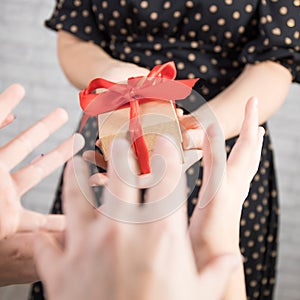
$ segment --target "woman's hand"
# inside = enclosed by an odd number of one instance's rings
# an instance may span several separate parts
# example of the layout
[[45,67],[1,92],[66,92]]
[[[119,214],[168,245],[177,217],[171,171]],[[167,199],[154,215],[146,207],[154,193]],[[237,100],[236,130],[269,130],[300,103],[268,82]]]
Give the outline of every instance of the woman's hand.
[[178,119],[181,128],[183,143],[182,141],[183,149],[187,150],[194,149],[203,149],[204,138],[205,136],[205,131],[204,124],[202,124],[200,120],[203,118],[205,118],[205,114],[201,115],[196,111],[190,114],[185,115],[183,114],[183,110],[181,108],[177,108],[176,111]]
[[[192,149],[190,150],[183,150],[183,154],[184,158],[183,161],[182,168],[184,172],[189,169],[192,165],[201,159],[203,155],[203,151],[201,150]],[[104,158],[102,154],[97,151],[89,150],[88,150],[83,153],[83,159],[88,162],[93,164],[105,170],[107,169],[107,166],[108,162],[104,160]],[[96,173],[92,175],[91,175],[89,179],[89,184],[92,186],[99,186],[104,185],[108,182],[108,178],[107,173]],[[101,144],[99,140],[96,141],[96,145],[100,150],[101,148]],[[140,186],[141,189],[144,186]]]
[[[44,141],[67,121],[67,113],[62,109],[57,109],[21,133],[9,142],[0,148],[0,239],[15,234],[16,232],[33,231],[42,228],[50,230],[64,230],[64,219],[62,216],[46,215],[24,209],[20,202],[20,197],[60,166],[74,154],[84,146],[83,138],[79,135],[73,136],[64,142],[53,150],[42,157],[33,161],[28,165],[16,171],[11,172],[31,151]],[[12,110],[21,100],[24,94],[23,88],[19,85],[12,85],[0,95],[0,124],[3,124]]]

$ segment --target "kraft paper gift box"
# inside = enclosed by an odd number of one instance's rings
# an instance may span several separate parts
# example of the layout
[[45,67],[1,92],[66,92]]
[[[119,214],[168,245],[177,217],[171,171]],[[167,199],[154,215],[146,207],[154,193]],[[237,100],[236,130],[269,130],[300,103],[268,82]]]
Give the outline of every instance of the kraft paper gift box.
[[[164,101],[152,100],[141,103],[139,107],[140,113],[140,121],[150,157],[155,146],[156,140],[159,135],[166,136],[171,136],[174,142],[177,144],[183,160],[182,143],[182,136],[173,101]],[[102,151],[105,160],[109,160],[110,156],[110,146],[112,142],[116,137],[121,138],[126,138],[130,140],[129,133],[130,111],[130,107],[126,107],[98,115],[99,138],[101,142]]]

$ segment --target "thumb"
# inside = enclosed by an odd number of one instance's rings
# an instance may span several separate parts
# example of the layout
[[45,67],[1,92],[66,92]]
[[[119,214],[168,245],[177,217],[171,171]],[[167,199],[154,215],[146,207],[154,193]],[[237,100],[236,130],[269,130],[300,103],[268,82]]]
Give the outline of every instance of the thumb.
[[215,258],[204,267],[201,271],[199,275],[199,286],[204,299],[210,300],[223,299],[229,280],[233,272],[242,264],[242,260],[241,256],[236,255],[232,254],[226,254]]

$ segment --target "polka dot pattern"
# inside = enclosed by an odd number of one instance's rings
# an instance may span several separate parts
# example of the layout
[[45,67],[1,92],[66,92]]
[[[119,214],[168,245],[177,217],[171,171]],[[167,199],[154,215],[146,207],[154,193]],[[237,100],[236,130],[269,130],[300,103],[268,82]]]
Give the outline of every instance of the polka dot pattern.
[[[262,61],[273,60],[288,68],[296,82],[300,82],[300,35],[299,30],[300,0],[279,1],[273,0],[249,0],[243,1],[223,0],[209,1],[191,0],[173,1],[163,0],[159,1],[141,0],[92,0],[88,1],[78,0],[57,0],[57,4],[52,16],[45,25],[55,30],[65,30],[85,41],[91,41],[100,46],[114,58],[138,64],[150,69],[155,65],[171,60],[176,62],[179,78],[192,78],[199,77],[205,80],[195,87],[208,101],[229,85],[241,72],[246,64],[254,64]],[[272,299],[275,274],[277,250],[278,210],[276,183],[270,138],[267,133],[264,142],[260,167],[251,185],[249,195],[244,204],[241,222],[240,246],[245,259],[245,274],[248,298],[265,300]],[[190,196],[188,203],[188,212],[190,216],[197,202],[198,193],[201,186],[202,170],[197,163],[187,171]],[[89,120],[83,133],[86,138],[86,149],[94,149],[97,126],[95,120]],[[43,299],[41,283],[33,285],[31,299]],[[196,109],[200,104],[195,97],[190,97],[183,107],[189,111]],[[61,190],[59,187],[53,211],[61,214]],[[228,153],[236,140],[232,139],[227,142],[226,148]],[[97,195],[101,197],[100,188]]]
[[[235,79],[246,64],[269,60],[277,61],[289,69],[293,76],[294,81],[300,82],[300,59],[299,18],[300,10],[299,1],[293,0],[283,1],[266,1],[248,0],[240,3],[229,0],[219,0],[212,3],[198,0],[189,1],[159,1],[155,3],[145,0],[136,1],[132,0],[93,1],[65,0],[59,0],[52,17],[45,23],[49,27],[56,30],[66,30],[86,41],[92,41],[105,49],[113,57],[151,68],[158,63],[162,63],[171,59],[178,63],[185,62],[184,67],[179,70],[178,77],[185,78],[199,77],[205,79],[206,99],[212,98]],[[202,72],[198,65],[205,65],[209,72]],[[219,81],[213,84],[210,80],[211,77],[216,77]],[[198,103],[190,104],[190,109],[195,109]],[[210,62],[212,57],[217,61],[213,66]],[[220,71],[226,69],[226,73]]]

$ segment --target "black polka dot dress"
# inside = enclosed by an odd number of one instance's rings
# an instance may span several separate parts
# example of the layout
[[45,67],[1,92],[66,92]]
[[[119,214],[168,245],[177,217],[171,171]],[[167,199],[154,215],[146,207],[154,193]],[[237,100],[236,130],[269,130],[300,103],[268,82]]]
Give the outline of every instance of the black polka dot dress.
[[[291,72],[294,82],[300,82],[300,0],[264,0],[260,1],[254,0],[239,1],[235,0],[219,0],[211,1],[189,0],[171,1],[159,0],[155,1],[145,0],[58,0],[52,16],[45,24],[53,30],[65,30],[85,41],[90,41],[100,46],[114,58],[136,64],[150,69],[154,66],[171,60],[176,63],[178,74],[177,78],[190,78],[199,77],[205,80],[195,89],[208,101],[233,82],[242,71],[246,64],[254,64],[269,60],[277,62],[285,67]],[[265,123],[266,133],[259,169],[252,183],[249,195],[244,205],[241,221],[240,247],[245,259],[245,274],[248,299],[272,299],[275,277],[278,234],[278,201],[271,140]],[[199,165],[195,165],[188,170],[188,181],[190,189],[190,197],[188,203],[188,214],[192,214],[201,183],[202,170],[198,173]],[[86,149],[94,149],[97,130],[96,119],[90,119],[83,132],[86,138]],[[35,283],[29,299],[43,299],[43,288],[41,283]],[[61,214],[61,185],[59,186],[53,211]],[[183,105],[189,112],[199,107],[199,103],[192,98]],[[227,142],[228,153],[235,141],[235,137]],[[98,194],[101,198],[101,189],[98,188]]]

